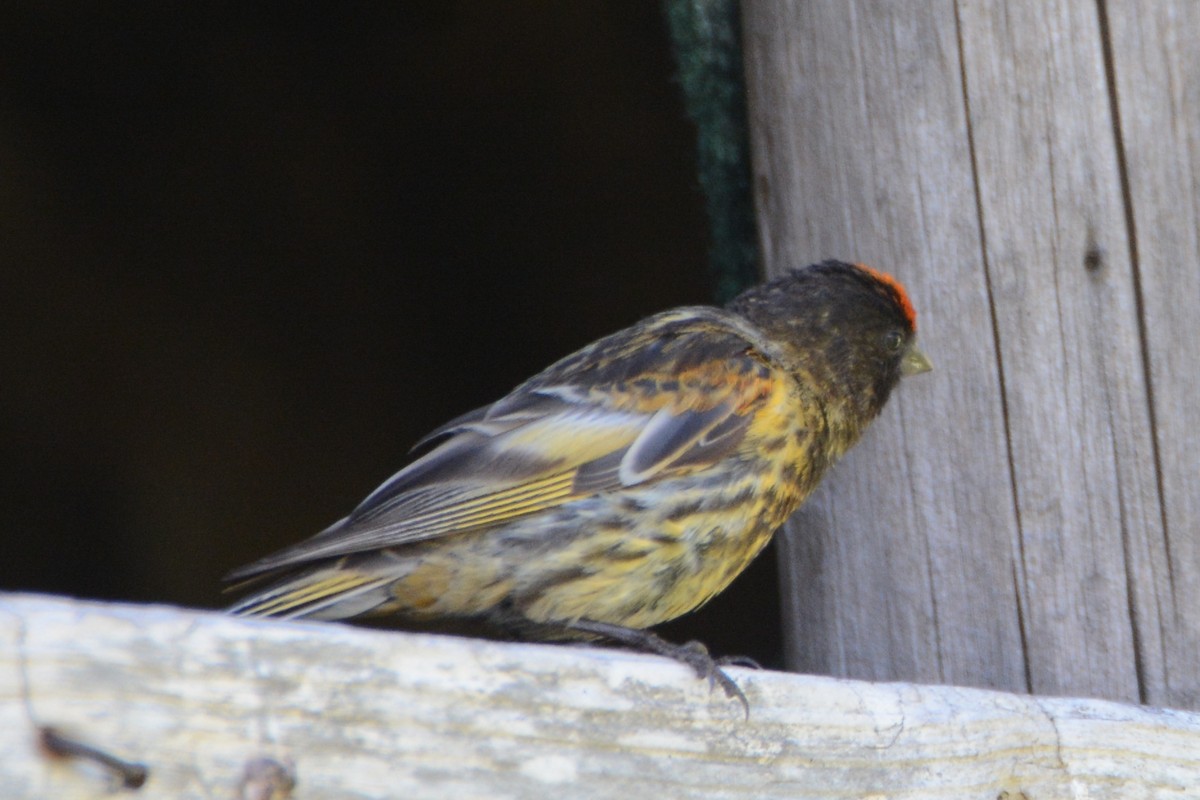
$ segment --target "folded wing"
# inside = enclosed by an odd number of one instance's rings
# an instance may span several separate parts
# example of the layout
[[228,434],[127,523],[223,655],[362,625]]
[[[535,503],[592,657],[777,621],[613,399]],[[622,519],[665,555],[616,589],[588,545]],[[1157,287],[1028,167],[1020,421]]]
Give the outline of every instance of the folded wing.
[[231,573],[232,581],[318,560],[421,541],[497,525],[595,494],[706,468],[738,448],[759,400],[766,395],[771,372],[739,331],[724,325],[719,312],[705,308],[706,318],[670,312],[652,319],[650,335],[615,334],[559,362],[494,404],[459,418],[426,438],[434,447],[375,490],[346,518],[308,540]]

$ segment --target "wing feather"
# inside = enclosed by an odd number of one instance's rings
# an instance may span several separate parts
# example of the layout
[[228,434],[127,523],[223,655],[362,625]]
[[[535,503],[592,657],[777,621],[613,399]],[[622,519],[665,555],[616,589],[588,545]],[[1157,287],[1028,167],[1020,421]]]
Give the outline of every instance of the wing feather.
[[707,318],[670,312],[648,321],[659,328],[656,335],[615,334],[557,363],[493,405],[459,417],[423,440],[436,445],[374,491],[346,518],[312,538],[231,573],[231,581],[322,559],[411,543],[501,524],[595,494],[640,484],[711,465],[734,450],[743,439],[757,401],[765,395],[769,375],[761,355],[735,326],[721,324],[720,312],[706,308]]
[[669,407],[662,408],[651,417],[642,432],[628,449],[620,463],[618,474],[621,484],[630,486],[645,482],[650,479],[658,472],[669,467],[675,459],[694,446],[712,428],[729,418],[732,410],[730,404],[726,402],[701,412],[691,411],[680,413]]

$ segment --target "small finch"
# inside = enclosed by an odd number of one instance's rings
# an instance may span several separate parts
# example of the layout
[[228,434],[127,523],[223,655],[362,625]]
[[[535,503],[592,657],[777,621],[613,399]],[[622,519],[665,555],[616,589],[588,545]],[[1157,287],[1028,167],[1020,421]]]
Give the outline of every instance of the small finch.
[[234,613],[289,618],[339,619],[391,613],[416,624],[475,622],[520,638],[547,640],[607,640],[683,661],[745,703],[744,695],[700,644],[674,645],[645,630],[698,608],[730,585],[876,416],[902,376],[928,371],[930,363],[915,345],[915,311],[898,281],[864,266],[828,261],[790,272],[737,296],[725,309],[700,306],[669,310],[601,339],[548,367],[493,404],[460,417],[430,433],[414,449],[421,454],[367,497],[349,515],[315,536],[230,573],[227,580],[273,579],[269,585],[232,607]]

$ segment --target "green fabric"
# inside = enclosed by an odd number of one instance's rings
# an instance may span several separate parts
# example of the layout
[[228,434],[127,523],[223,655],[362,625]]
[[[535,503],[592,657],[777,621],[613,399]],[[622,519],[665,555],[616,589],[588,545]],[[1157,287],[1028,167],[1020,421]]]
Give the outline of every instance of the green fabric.
[[709,263],[715,280],[717,300],[723,303],[758,280],[760,273],[751,184],[746,98],[741,49],[740,4],[737,0],[665,0],[666,13],[688,114],[697,126],[699,182],[706,196],[712,239]]

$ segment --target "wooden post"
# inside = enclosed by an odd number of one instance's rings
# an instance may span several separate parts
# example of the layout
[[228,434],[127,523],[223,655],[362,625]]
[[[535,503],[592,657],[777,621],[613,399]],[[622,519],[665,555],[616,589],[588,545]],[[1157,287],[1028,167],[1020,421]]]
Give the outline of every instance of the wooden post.
[[1200,50],[1196,4],[1186,1],[1111,4],[1086,0],[865,2],[746,0],[744,32],[760,236],[768,272],[828,257],[861,260],[896,274],[914,295],[923,345],[937,371],[904,384],[875,427],[789,525],[782,552],[791,665],[800,670],[854,677],[942,682],[1193,707],[1200,705],[1200,624],[1200,467],[1200,347],[1188,318],[1200,299],[1196,229],[1200,172]]

